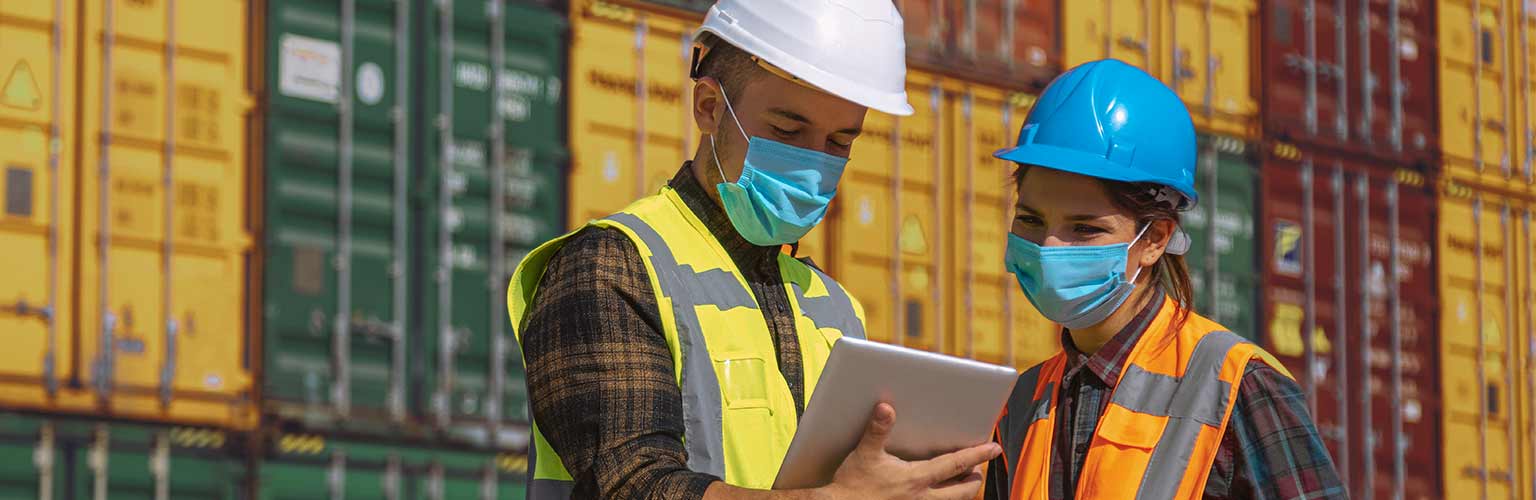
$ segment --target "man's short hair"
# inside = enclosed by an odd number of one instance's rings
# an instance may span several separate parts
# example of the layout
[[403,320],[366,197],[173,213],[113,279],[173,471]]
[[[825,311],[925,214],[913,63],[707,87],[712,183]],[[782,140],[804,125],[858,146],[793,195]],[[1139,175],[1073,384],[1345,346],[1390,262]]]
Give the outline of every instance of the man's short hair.
[[750,54],[722,40],[715,38],[711,47],[699,63],[698,73],[700,77],[707,76],[719,81],[729,99],[739,98],[748,83],[761,76],[772,74],[757,65]]

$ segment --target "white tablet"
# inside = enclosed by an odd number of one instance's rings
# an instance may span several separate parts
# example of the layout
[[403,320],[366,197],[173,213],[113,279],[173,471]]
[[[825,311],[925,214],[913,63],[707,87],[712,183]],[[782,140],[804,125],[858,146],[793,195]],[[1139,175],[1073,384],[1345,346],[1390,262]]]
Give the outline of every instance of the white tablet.
[[1019,374],[1012,368],[901,347],[844,337],[834,346],[775,481],[774,489],[814,488],[830,483],[837,468],[860,441],[875,406],[880,402],[890,403],[896,411],[896,421],[886,451],[905,460],[926,459],[987,442]]

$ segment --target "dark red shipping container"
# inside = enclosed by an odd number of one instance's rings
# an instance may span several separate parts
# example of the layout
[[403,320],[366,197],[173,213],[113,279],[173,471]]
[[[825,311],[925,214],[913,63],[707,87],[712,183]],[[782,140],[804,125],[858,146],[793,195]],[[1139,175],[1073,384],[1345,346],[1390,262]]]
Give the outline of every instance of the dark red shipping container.
[[1290,142],[1328,145],[1351,152],[1438,165],[1440,139],[1435,2],[1428,0],[1271,0],[1261,3],[1262,37],[1254,41],[1259,45],[1261,78],[1254,79],[1262,97],[1262,111],[1266,136]]
[[1422,168],[1362,159],[1357,155],[1303,149],[1276,142],[1262,160],[1261,244],[1263,261],[1265,346],[1288,367],[1307,391],[1317,424],[1354,498],[1429,500],[1443,498],[1440,450],[1441,407],[1436,282],[1434,193]]
[[1039,91],[1061,71],[1058,0],[895,0],[904,20],[910,65],[915,68],[962,78],[1014,90]]

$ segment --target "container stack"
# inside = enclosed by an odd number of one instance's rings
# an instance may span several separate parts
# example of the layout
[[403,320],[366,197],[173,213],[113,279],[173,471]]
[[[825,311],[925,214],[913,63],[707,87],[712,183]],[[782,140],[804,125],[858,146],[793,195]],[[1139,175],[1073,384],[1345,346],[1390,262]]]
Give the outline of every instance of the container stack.
[[[8,264],[0,293],[0,464],[0,498],[522,498],[530,418],[522,364],[504,309],[506,281],[524,255],[540,243],[656,191],[698,148],[688,74],[693,32],[713,0],[37,0],[0,2],[0,256]],[[905,18],[912,117],[870,113],[826,220],[795,249],[840,280],[863,303],[872,339],[1025,368],[1058,351],[1060,330],[1037,313],[1002,264],[1014,199],[1013,166],[990,155],[1012,143],[1039,92],[1063,69],[1108,56],[1142,67],[1182,95],[1198,131],[1200,206],[1184,214],[1197,310],[1270,350],[1297,377],[1352,498],[1536,498],[1536,96],[1536,5],[1528,0],[1102,0],[892,0]]]

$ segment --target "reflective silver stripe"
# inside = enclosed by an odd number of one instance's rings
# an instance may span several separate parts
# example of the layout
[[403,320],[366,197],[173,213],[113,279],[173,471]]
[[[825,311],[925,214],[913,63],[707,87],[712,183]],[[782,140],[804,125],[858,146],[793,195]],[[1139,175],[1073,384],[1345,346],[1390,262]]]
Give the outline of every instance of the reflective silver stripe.
[[1029,428],[1033,423],[1049,416],[1049,405],[1056,384],[1050,383],[1045,393],[1040,400],[1033,397],[1043,365],[1037,365],[1019,375],[1008,403],[1007,413],[1000,422],[997,430],[999,442],[1003,447],[1009,480],[1012,485],[1011,473],[1019,461]]
[[1139,413],[1160,416],[1190,418],[1205,425],[1218,426],[1228,402],[1230,383],[1216,379],[1214,383],[1206,383],[1201,386],[1206,391],[1198,394],[1187,391],[1183,401],[1176,398],[1183,379],[1162,374],[1149,372],[1136,365],[1130,365],[1116,388],[1111,403]]
[[[689,266],[679,265],[667,244],[653,228],[636,216],[619,212],[606,218],[630,229],[651,251],[650,260],[663,294],[671,299],[682,356],[681,381],[685,430],[684,441],[688,456],[688,468],[693,471],[725,477],[722,419],[722,406],[719,383],[716,378],[695,307],[703,304],[724,309],[756,304],[749,292],[724,271],[697,273]],[[731,280],[729,286],[721,282],[722,278]]]
[[574,483],[569,481],[546,479],[530,479],[527,485],[527,500],[566,500],[571,498],[574,487]]
[[[1220,372],[1229,350],[1245,340],[1229,332],[1211,332],[1201,338],[1187,364],[1184,377],[1180,378],[1167,396],[1168,408],[1172,409],[1166,426],[1153,451],[1136,496],[1137,500],[1171,500],[1175,495],[1188,467],[1200,431],[1206,424],[1195,417],[1201,412],[1208,411],[1207,406],[1218,405],[1214,427],[1219,425],[1228,408],[1226,391],[1220,399],[1212,396],[1217,390],[1230,390],[1230,384],[1220,380]],[[1130,387],[1119,385],[1116,390],[1117,394]]]
[[822,282],[829,295],[823,297],[807,298],[803,289],[796,283],[790,283],[803,313],[819,328],[831,328],[839,330],[845,336],[861,339],[865,338],[864,324],[858,318],[850,298],[842,288],[831,278],[812,266],[807,265]]

